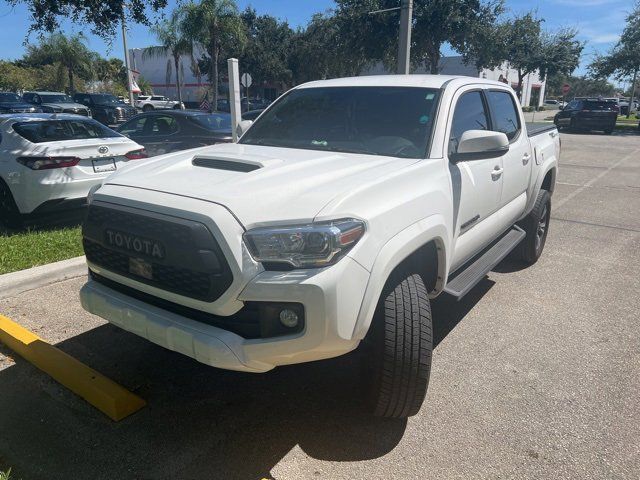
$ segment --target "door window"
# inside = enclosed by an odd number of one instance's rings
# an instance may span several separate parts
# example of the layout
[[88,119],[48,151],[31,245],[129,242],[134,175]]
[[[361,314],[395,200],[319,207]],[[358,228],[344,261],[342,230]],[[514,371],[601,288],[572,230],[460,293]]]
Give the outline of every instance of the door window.
[[489,130],[489,124],[488,117],[482,96],[481,91],[473,91],[463,94],[459,99],[455,108],[451,129],[449,143],[449,154],[456,153],[460,139],[465,131],[472,130]]
[[519,116],[511,94],[504,91],[488,91],[488,101],[493,117],[492,131],[505,133],[507,137],[510,141],[514,140],[519,134],[521,129]]

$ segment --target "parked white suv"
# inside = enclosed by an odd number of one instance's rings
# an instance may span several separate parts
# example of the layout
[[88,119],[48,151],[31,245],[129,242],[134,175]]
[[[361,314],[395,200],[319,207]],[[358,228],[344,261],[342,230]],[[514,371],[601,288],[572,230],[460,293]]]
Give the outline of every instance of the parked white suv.
[[513,90],[501,83],[466,77],[408,75],[361,77],[312,82],[289,91],[265,111],[236,144],[217,145],[158,157],[144,165],[132,166],[110,177],[92,198],[82,236],[91,277],[80,293],[83,307],[122,328],[211,366],[249,372],[266,372],[276,366],[331,358],[361,347],[366,354],[368,391],[374,413],[381,416],[404,417],[418,413],[426,392],[431,364],[432,336],[430,300],[445,292],[458,298],[466,294],[497,263],[513,250],[526,264],[537,261],[546,242],[559,150],[559,137],[554,125],[527,128]]
[[157,109],[161,110],[164,109],[184,109],[184,105],[177,101],[171,100],[164,96],[156,95],[150,96],[139,96],[135,103],[135,107],[144,111],[149,111]]

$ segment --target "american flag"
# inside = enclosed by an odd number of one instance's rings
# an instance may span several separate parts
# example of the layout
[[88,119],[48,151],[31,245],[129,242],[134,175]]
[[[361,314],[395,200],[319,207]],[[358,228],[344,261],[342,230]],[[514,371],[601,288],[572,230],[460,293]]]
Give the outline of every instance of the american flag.
[[210,109],[210,104],[207,97],[205,97],[199,106],[200,110],[209,111]]

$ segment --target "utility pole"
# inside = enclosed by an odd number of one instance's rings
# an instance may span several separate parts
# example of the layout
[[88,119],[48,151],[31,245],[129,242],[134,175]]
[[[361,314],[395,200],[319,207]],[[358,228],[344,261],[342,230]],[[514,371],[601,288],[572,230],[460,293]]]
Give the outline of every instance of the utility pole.
[[409,74],[410,66],[410,55],[411,35],[413,0],[401,0],[400,31],[397,71],[398,74]]
[[410,64],[410,54],[411,34],[412,20],[413,0],[401,0],[401,6],[399,7],[388,8],[369,12],[370,15],[400,10],[400,26],[399,43],[397,65],[397,74],[409,74]]
[[122,34],[124,50],[125,61],[125,65],[127,72],[127,82],[130,104],[131,106],[135,106],[134,101],[132,89],[132,82],[130,62],[127,44],[126,27],[124,10],[123,10],[121,22],[122,24]]

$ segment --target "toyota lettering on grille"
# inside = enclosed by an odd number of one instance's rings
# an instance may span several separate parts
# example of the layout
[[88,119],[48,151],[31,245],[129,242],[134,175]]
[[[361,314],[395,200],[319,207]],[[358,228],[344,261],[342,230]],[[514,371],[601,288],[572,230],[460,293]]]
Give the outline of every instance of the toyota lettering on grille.
[[158,259],[163,259],[165,255],[164,247],[157,241],[139,236],[115,230],[107,229],[105,232],[105,240],[108,245],[136,254]]

